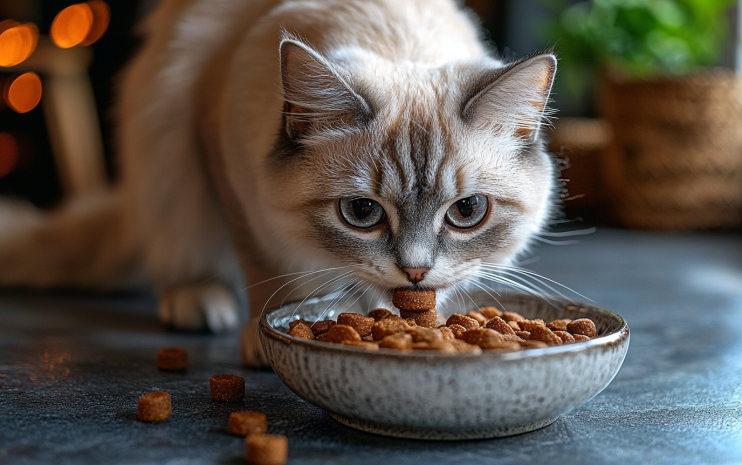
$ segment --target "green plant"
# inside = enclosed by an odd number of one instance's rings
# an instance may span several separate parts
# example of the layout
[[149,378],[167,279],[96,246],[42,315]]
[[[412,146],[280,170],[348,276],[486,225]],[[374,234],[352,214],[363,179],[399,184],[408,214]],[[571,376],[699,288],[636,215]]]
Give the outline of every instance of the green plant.
[[564,75],[570,87],[580,86],[591,71],[607,68],[632,78],[648,78],[658,76],[679,76],[716,63],[723,48],[728,30],[727,9],[736,2],[732,0],[596,0],[566,6],[563,0],[543,0],[558,12],[557,19],[546,26],[547,39],[556,43],[556,50],[562,59]]

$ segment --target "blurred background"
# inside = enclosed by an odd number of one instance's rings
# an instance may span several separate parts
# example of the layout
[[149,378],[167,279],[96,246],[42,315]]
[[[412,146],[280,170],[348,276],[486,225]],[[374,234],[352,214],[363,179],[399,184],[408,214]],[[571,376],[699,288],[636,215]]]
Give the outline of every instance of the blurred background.
[[[465,3],[481,17],[485,37],[504,59],[510,60],[553,47],[561,61],[553,96],[553,106],[559,110],[550,135],[551,149],[561,160],[565,221],[582,225],[602,225],[655,230],[735,229],[742,227],[742,99],[742,48],[739,44],[739,5],[730,0],[469,0]],[[1,0],[0,9],[0,194],[28,200],[42,208],[52,208],[66,197],[93,192],[116,180],[112,109],[117,74],[137,48],[134,24],[156,5],[157,0],[95,0],[79,4],[64,0]]]

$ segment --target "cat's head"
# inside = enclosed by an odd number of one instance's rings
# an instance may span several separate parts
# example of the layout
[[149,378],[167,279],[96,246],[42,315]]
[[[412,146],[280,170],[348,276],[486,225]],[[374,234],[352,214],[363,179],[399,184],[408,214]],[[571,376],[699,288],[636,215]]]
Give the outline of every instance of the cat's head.
[[282,80],[285,103],[284,125],[267,169],[277,185],[275,205],[288,229],[294,249],[289,255],[340,267],[352,265],[349,276],[387,289],[410,286],[440,289],[473,277],[482,260],[506,263],[527,246],[532,235],[540,230],[552,209],[555,176],[552,159],[544,151],[541,133],[557,60],[550,54],[538,55],[506,66],[492,59],[431,65],[391,63],[362,50],[347,49],[326,57],[297,40],[283,39],[280,48]]

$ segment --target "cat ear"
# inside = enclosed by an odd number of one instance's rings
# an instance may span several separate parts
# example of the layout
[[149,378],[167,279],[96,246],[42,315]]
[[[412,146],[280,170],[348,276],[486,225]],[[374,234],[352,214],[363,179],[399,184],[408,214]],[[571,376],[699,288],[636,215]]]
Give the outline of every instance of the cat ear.
[[371,109],[367,102],[350,87],[346,81],[330,62],[308,46],[294,39],[285,39],[280,42],[281,73],[285,104],[286,129],[290,137],[299,138],[320,127],[338,128],[355,125],[371,117]]
[[537,133],[548,112],[547,105],[557,65],[556,56],[544,53],[515,64],[503,71],[499,69],[496,75],[487,77],[475,90],[473,95],[464,106],[463,117],[476,127],[502,133],[511,134],[524,139],[533,139]]

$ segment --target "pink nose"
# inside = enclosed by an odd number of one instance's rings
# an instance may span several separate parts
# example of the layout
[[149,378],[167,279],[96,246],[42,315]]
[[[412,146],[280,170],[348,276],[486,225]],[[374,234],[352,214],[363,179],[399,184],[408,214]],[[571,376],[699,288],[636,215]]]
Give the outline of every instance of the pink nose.
[[408,278],[411,282],[416,283],[424,280],[425,275],[431,268],[401,268],[407,274]]

